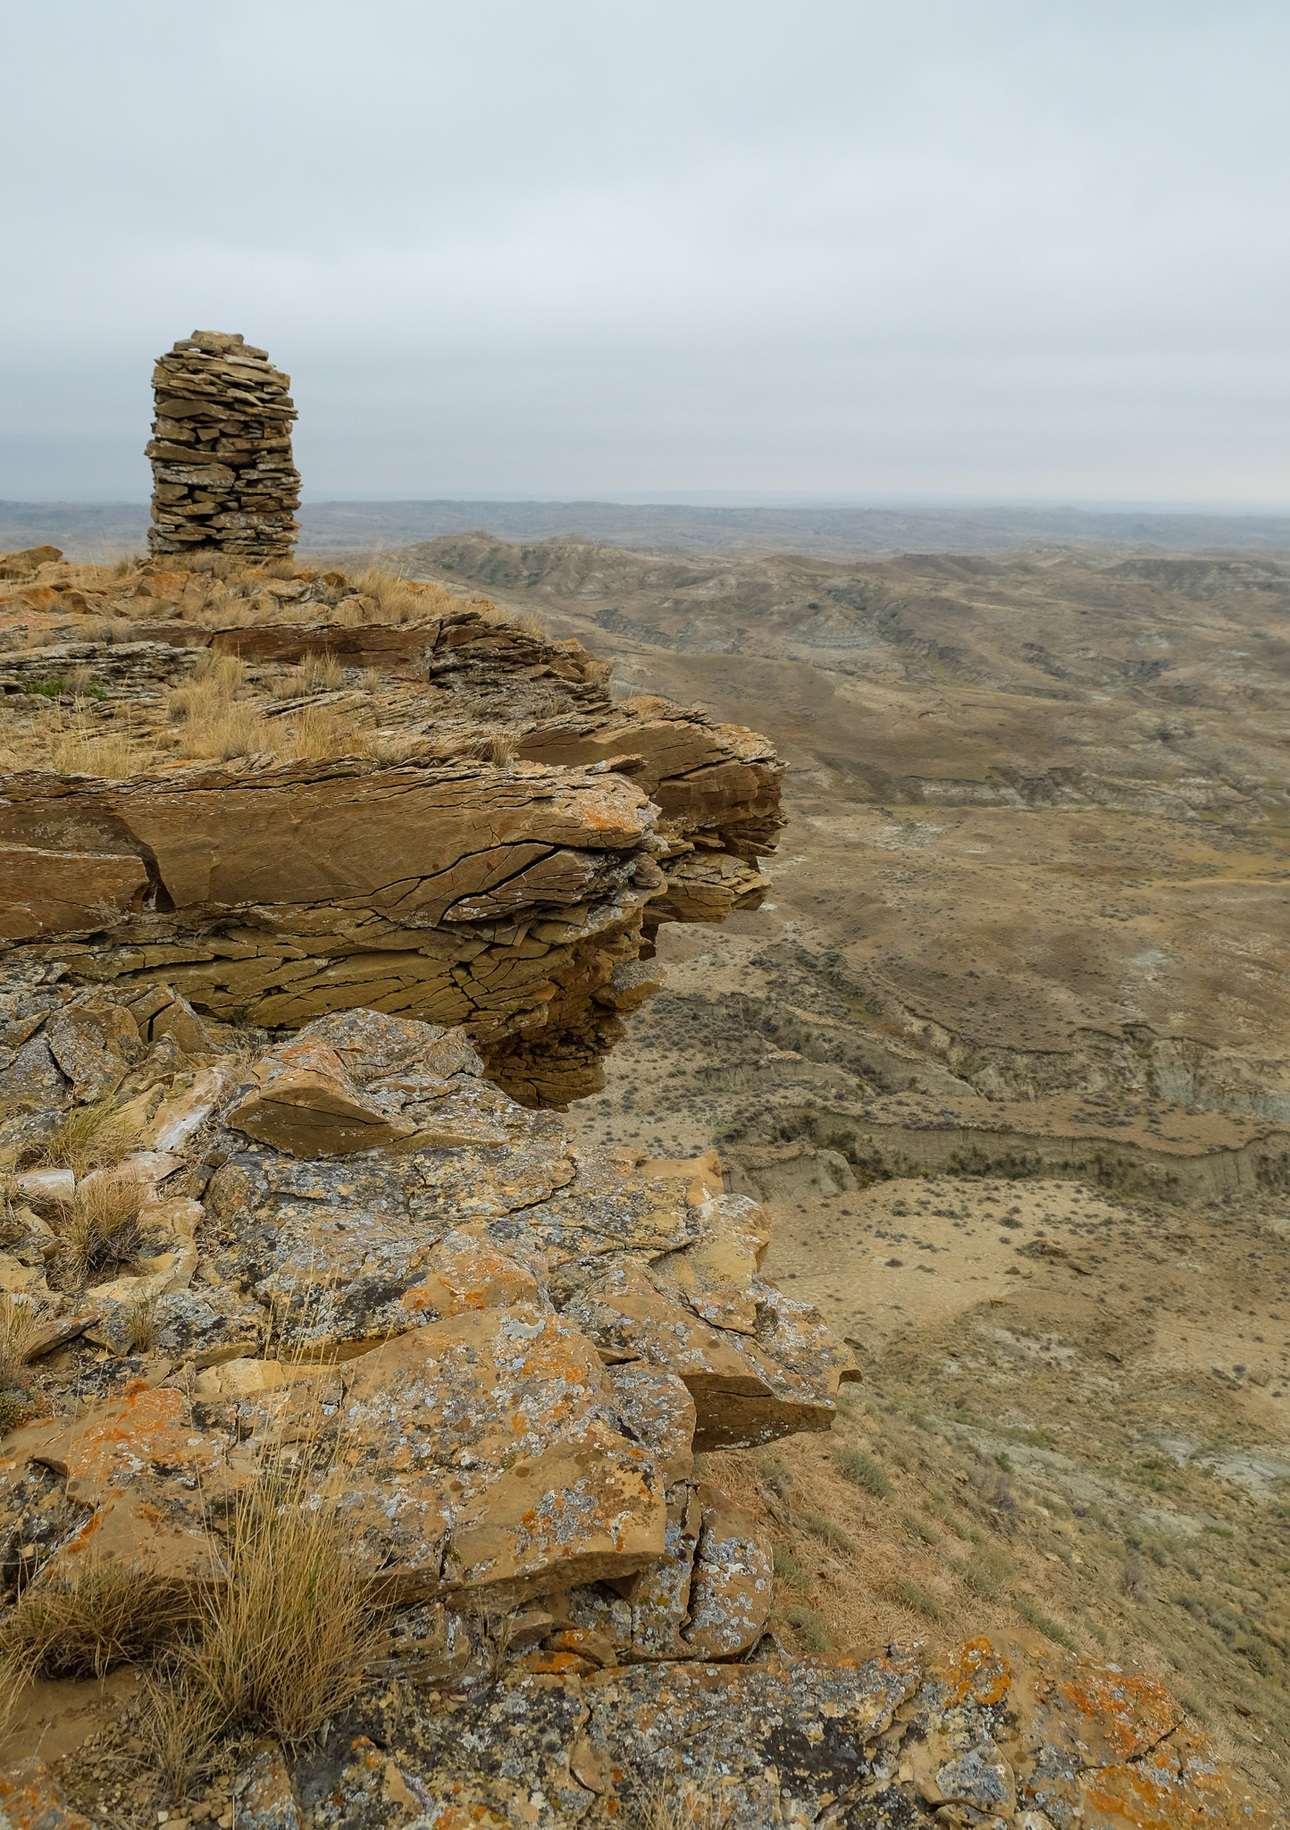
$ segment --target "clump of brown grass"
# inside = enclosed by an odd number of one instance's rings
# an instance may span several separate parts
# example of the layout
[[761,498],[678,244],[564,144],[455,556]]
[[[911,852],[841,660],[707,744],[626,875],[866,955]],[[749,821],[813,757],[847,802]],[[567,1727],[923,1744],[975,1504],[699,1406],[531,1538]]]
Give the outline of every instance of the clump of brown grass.
[[208,1768],[219,1741],[223,1725],[212,1712],[210,1699],[192,1686],[185,1672],[146,1675],[141,1737],[163,1789],[173,1803],[182,1803],[194,1781]]
[[423,590],[398,577],[373,566],[366,569],[355,581],[356,591],[375,602],[378,619],[398,624],[418,619],[430,612],[422,606]]
[[300,665],[300,673],[308,691],[312,692],[336,690],[344,685],[345,673],[343,665],[332,650],[325,650],[305,655]]
[[648,1790],[628,1823],[628,1830],[726,1830],[732,1821],[737,1800],[732,1796],[724,1793],[712,1779],[699,1782],[683,1780],[670,1789],[662,1780]]
[[500,767],[510,762],[515,754],[516,744],[513,739],[500,733],[495,733],[488,739],[487,758],[493,765]]
[[380,1646],[380,1619],[366,1584],[348,1559],[346,1537],[333,1502],[312,1506],[300,1480],[289,1474],[284,1488],[267,1478],[256,1491],[237,1500],[228,1525],[228,1580],[213,1588],[206,1600],[200,1641],[185,1657],[185,1680],[199,1718],[230,1728],[246,1721],[256,1721],[289,1747],[303,1742],[360,1691],[364,1668]]
[[130,1307],[127,1317],[128,1344],[131,1353],[142,1354],[150,1353],[157,1345],[160,1333],[160,1326],[157,1307],[158,1299],[154,1296],[137,1298]]
[[294,721],[289,742],[295,760],[315,760],[359,752],[363,746],[351,719],[330,707],[312,706],[305,708]]
[[34,1304],[19,1297],[6,1294],[0,1298],[0,1388],[8,1388],[17,1383],[26,1364],[28,1351],[37,1321],[37,1311]]
[[71,1108],[41,1146],[37,1157],[38,1167],[71,1168],[77,1180],[87,1175],[91,1170],[116,1166],[129,1150],[137,1134],[138,1126],[111,1096],[95,1102]]
[[194,718],[183,733],[178,747],[181,754],[196,758],[223,761],[273,748],[272,736],[254,705],[225,704],[206,716]]
[[362,752],[383,765],[396,765],[423,754],[425,747],[422,740],[411,734],[383,734],[375,732],[361,732],[360,736]]
[[124,733],[101,737],[69,731],[55,738],[50,750],[50,762],[57,772],[65,774],[82,773],[110,780],[122,780],[146,770],[157,761],[157,752],[151,743]]
[[23,1677],[103,1677],[114,1665],[135,1661],[178,1637],[188,1612],[175,1591],[133,1568],[114,1561],[91,1562],[73,1575],[44,1582],[26,1592],[0,1628],[0,1659],[8,1671]]
[[72,1287],[82,1287],[90,1276],[110,1265],[129,1263],[137,1253],[140,1238],[138,1224],[148,1186],[137,1177],[101,1171],[78,1184],[69,1202],[59,1204],[53,1224],[59,1237],[59,1260]]

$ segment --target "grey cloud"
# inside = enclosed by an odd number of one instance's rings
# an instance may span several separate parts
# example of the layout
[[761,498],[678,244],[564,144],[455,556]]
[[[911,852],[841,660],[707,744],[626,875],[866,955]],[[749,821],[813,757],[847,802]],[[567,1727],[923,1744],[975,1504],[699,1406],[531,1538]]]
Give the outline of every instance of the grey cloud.
[[293,373],[302,417],[297,450],[310,495],[733,491],[774,496],[975,495],[1271,502],[1288,495],[1286,311],[1290,257],[1282,226],[1290,134],[1282,93],[1290,20],[1281,4],[998,0],[655,1],[648,7],[585,1],[231,0],[218,9],[50,0],[10,8],[0,49],[15,72],[0,125],[11,271],[0,304],[0,496],[144,496],[149,360],[194,326],[240,329]]

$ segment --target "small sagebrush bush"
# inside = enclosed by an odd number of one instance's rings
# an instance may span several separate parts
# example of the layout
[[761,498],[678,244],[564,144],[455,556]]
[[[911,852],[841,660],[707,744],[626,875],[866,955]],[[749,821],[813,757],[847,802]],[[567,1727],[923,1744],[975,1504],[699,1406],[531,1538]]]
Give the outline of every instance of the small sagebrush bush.
[[892,1489],[884,1471],[875,1459],[863,1451],[853,1448],[847,1448],[840,1451],[835,1458],[835,1465],[842,1477],[876,1498],[883,1499],[890,1497]]

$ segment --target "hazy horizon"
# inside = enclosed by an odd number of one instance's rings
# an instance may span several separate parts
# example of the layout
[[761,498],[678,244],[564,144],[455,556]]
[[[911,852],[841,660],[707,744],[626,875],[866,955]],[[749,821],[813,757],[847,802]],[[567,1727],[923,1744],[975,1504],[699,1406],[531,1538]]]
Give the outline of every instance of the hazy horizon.
[[0,497],[14,501],[144,501],[152,358],[197,327],[239,331],[293,375],[307,501],[521,500],[874,506],[1033,505],[1259,514],[1290,506],[1289,248],[1280,232],[1290,139],[1283,93],[1290,15],[1269,1],[1159,0],[1036,8],[1022,0],[915,0],[899,10],[864,0],[658,2],[645,16],[573,0],[483,0],[471,10],[426,0],[228,2],[217,21],[152,0],[105,12],[81,0],[17,0],[0,29],[8,68],[57,74],[56,119],[44,81],[14,83],[0,127],[15,277],[0,305]]

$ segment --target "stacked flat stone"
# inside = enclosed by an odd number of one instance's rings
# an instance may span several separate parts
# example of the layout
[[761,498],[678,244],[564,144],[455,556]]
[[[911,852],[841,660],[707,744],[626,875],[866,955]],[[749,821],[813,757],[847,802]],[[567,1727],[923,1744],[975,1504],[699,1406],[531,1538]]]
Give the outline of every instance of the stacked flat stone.
[[158,360],[153,377],[156,405],[152,440],[145,450],[153,465],[154,487],[149,545],[152,554],[190,553],[204,549],[263,559],[290,553],[299,530],[292,513],[298,505],[300,478],[293,464],[289,423],[297,417],[289,392],[290,377],[272,367],[264,350],[247,345],[241,335],[197,331]]

